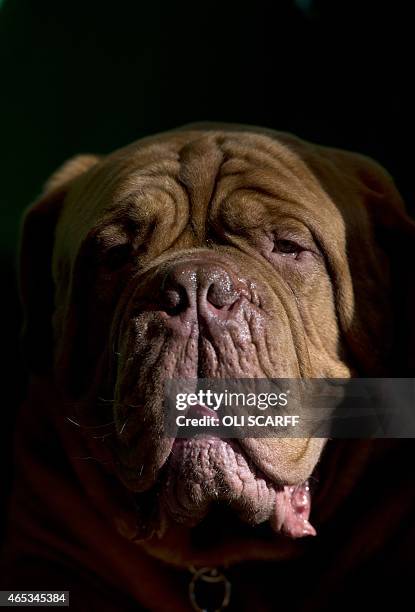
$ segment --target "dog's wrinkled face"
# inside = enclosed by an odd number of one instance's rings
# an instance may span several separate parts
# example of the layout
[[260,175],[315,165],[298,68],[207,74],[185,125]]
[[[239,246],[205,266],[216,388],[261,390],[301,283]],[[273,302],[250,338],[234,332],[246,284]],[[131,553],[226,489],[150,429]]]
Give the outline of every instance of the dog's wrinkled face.
[[128,489],[140,495],[157,489],[159,530],[173,522],[195,527],[217,503],[227,505],[240,519],[254,525],[268,520],[275,530],[294,537],[315,533],[309,522],[310,500],[306,482],[317,463],[325,441],[320,439],[244,439],[237,442],[206,438],[176,441],[162,437],[164,381],[171,378],[255,378],[348,377],[359,358],[358,347],[366,338],[379,333],[380,310],[361,321],[356,317],[355,294],[351,276],[355,264],[358,280],[369,270],[374,282],[364,299],[382,305],[386,300],[384,255],[372,245],[370,224],[364,206],[355,206],[351,221],[366,235],[359,245],[361,259],[351,263],[346,194],[361,197],[360,187],[340,185],[340,205],[296,149],[302,141],[246,131],[174,131],[134,144],[94,163],[70,183],[57,224],[53,260],[56,305],[54,314],[55,366],[60,383],[79,408],[80,417],[93,414],[96,424],[111,419],[116,431],[105,441],[114,459],[117,475]]

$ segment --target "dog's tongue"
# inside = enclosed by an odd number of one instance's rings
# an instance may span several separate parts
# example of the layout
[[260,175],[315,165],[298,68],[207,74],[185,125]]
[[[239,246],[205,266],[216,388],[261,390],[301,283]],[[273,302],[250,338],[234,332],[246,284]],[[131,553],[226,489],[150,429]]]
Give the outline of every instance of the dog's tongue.
[[316,535],[316,531],[309,521],[310,507],[311,503],[308,481],[301,485],[295,486],[285,486],[282,490],[276,491],[276,501],[273,513],[270,519],[271,526],[276,532],[285,534],[293,538],[297,538],[310,535]]

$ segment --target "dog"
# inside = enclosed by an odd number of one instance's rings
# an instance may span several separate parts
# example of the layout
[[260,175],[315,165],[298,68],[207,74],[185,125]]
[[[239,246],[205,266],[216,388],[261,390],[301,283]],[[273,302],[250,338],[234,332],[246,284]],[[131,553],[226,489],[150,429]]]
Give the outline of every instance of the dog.
[[[43,194],[25,215],[20,246],[21,296],[24,313],[23,350],[32,376],[17,427],[15,487],[11,502],[9,533],[4,557],[9,588],[70,590],[71,608],[78,610],[185,610],[206,608],[197,589],[210,581],[225,589],[211,609],[272,610],[289,601],[292,610],[346,609],[358,590],[356,578],[346,598],[344,580],[393,545],[402,563],[385,563],[385,574],[407,567],[409,537],[398,533],[413,509],[410,474],[404,467],[410,456],[410,443],[387,440],[329,440],[310,437],[247,438],[236,441],[207,437],[179,440],[163,436],[164,384],[169,379],[400,377],[411,375],[413,335],[410,317],[413,294],[401,262],[410,257],[415,227],[390,176],[378,163],[362,155],[309,143],[293,135],[263,128],[235,125],[197,124],[142,139],[107,156],[81,155],[65,163],[48,181]],[[391,496],[385,490],[385,469],[390,475]],[[287,587],[275,589],[278,575]]]

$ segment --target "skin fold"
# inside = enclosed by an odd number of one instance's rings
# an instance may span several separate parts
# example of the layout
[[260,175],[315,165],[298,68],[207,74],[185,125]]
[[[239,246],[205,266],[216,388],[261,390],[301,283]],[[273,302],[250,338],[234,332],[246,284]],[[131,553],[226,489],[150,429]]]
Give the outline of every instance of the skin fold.
[[[25,314],[23,342],[35,387],[27,402],[40,406],[44,392],[54,399],[46,401],[45,418],[53,419],[65,454],[89,501],[107,521],[114,535],[149,557],[177,566],[295,558],[332,515],[372,457],[367,442],[339,443],[343,469],[333,471],[336,442],[317,438],[248,438],[236,441],[214,439],[178,440],[163,437],[164,381],[173,378],[339,378],[407,375],[408,354],[404,321],[396,312],[408,301],[409,289],[397,276],[396,243],[404,254],[415,236],[415,230],[389,174],[374,161],[360,155],[307,143],[292,135],[254,127],[209,124],[189,126],[140,140],[107,156],[82,155],[70,160],[51,177],[40,200],[26,213],[22,234],[21,291]],[[74,456],[93,457],[94,467],[79,466]]]

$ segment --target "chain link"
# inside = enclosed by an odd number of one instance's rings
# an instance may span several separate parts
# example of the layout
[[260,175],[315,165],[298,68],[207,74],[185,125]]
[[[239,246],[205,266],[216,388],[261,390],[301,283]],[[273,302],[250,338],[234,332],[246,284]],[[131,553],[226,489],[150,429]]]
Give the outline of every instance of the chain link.
[[[227,577],[216,568],[206,567],[197,569],[191,565],[189,568],[192,573],[193,574],[189,584],[189,598],[193,609],[197,612],[220,612],[229,605],[230,601],[232,587],[230,582]],[[223,597],[218,606],[211,610],[200,606],[197,600],[197,582],[202,582],[210,584],[223,584]]]

